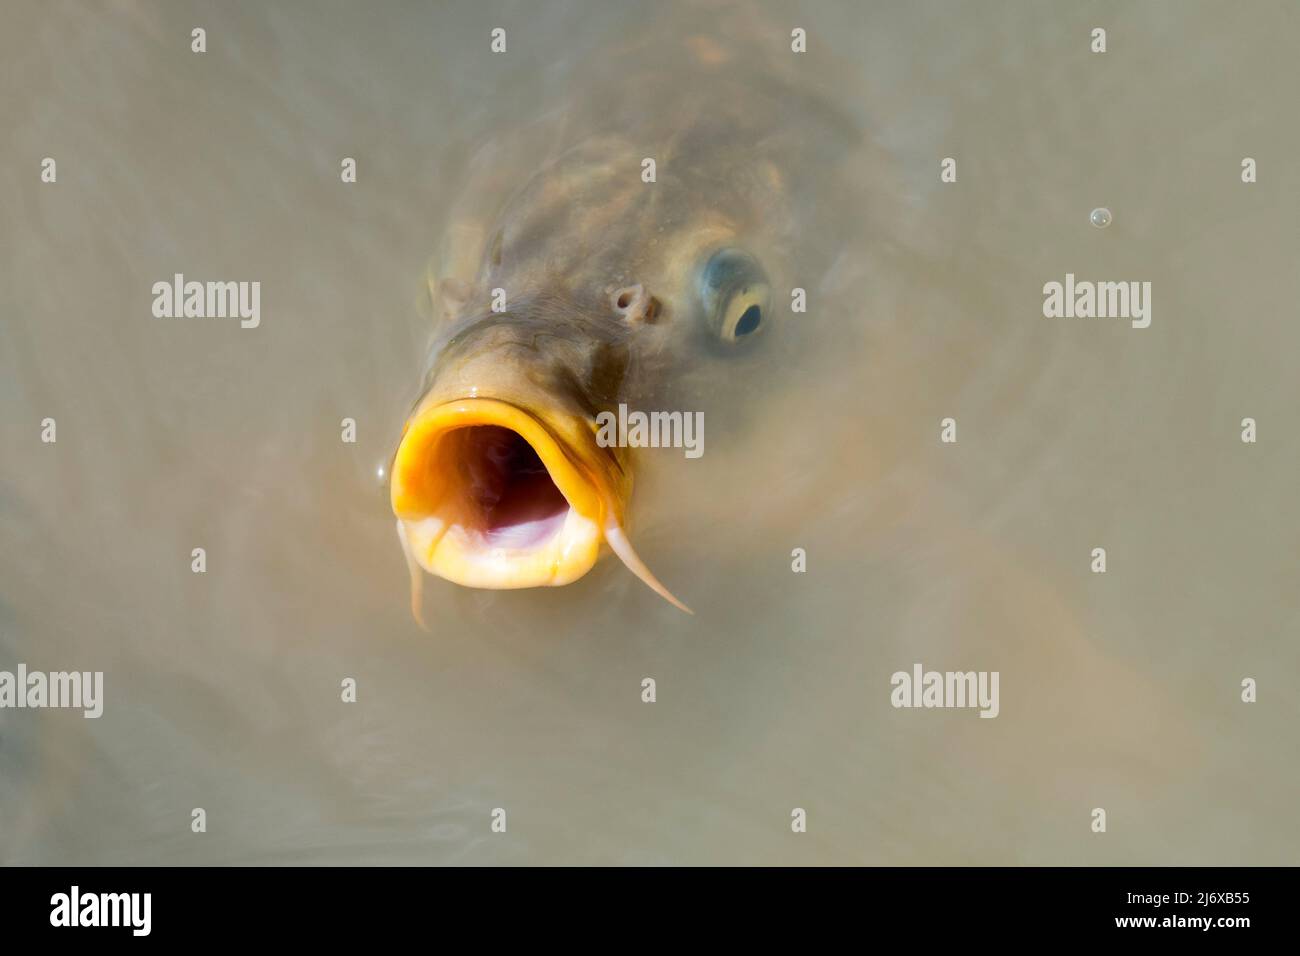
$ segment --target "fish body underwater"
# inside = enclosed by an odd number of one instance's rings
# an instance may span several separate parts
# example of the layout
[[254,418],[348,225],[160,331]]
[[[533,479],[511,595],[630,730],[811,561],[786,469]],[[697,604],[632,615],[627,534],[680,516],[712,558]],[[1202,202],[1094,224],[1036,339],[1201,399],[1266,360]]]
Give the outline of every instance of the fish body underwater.
[[435,331],[422,392],[407,420],[391,467],[390,500],[412,575],[413,606],[418,619],[421,570],[471,588],[515,588],[569,584],[588,573],[607,545],[636,575],[673,604],[686,609],[635,554],[628,530],[638,450],[598,440],[600,415],[624,409],[691,415],[719,383],[776,379],[800,359],[792,290],[813,285],[841,246],[824,213],[840,197],[842,171],[862,135],[856,122],[835,105],[826,76],[814,79],[786,33],[739,28],[724,35],[652,31],[603,56],[571,85],[581,94],[511,138],[498,138],[479,151],[445,233],[445,251],[431,263],[429,284]]

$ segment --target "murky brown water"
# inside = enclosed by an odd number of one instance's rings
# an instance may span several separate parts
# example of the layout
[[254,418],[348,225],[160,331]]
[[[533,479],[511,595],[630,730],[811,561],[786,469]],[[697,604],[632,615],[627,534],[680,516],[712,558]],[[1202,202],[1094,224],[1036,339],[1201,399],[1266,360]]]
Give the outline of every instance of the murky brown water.
[[[778,4],[756,15],[809,31],[808,70],[835,69],[839,108],[868,134],[854,191],[817,209],[804,266],[814,307],[773,374],[739,379],[722,367],[709,380],[707,454],[648,456],[635,500],[641,554],[698,613],[682,616],[609,561],[567,589],[484,593],[428,580],[429,635],[408,618],[405,567],[376,467],[386,464],[419,380],[428,334],[422,279],[477,144],[537,117],[563,116],[583,66],[603,46],[651,27],[645,11],[617,4],[9,4],[3,14],[0,526],[0,668],[104,671],[104,717],[63,710],[0,710],[0,861],[7,863],[1292,863],[1297,857],[1300,506],[1296,501],[1300,273],[1294,106],[1300,21],[1287,5],[1147,4]],[[1000,671],[1000,715],[890,707],[890,675],[918,662],[934,669]],[[151,286],[174,275],[262,282],[261,324],[153,318]],[[1042,285],[1065,277],[1152,282],[1152,322],[1043,318]],[[728,7],[703,4],[667,14],[683,30],[728,35]],[[508,28],[508,54],[487,53],[493,26]],[[358,158],[358,183],[339,183],[340,157]],[[957,183],[939,183],[939,159],[958,159]],[[1093,26],[1108,29],[1108,53],[1088,51]],[[207,28],[208,53],[190,53],[192,27]],[[1258,703],[1240,702],[1242,678],[1259,680]],[[791,808],[807,809],[808,833],[791,833]],[[1258,160],[1259,182],[1240,182],[1244,156]],[[1106,808],[1108,833],[1090,832],[1092,808]],[[39,181],[45,156],[57,158],[57,184]],[[952,416],[959,441],[940,443],[940,419]],[[1240,441],[1242,418],[1257,419],[1258,443]],[[791,573],[792,548],[807,549],[808,572]],[[489,831],[494,807],[507,809],[508,832]],[[340,442],[342,418],[357,420],[357,443]],[[207,573],[191,573],[192,548],[206,548]],[[207,833],[191,833],[192,808],[207,810]],[[1088,569],[1097,546],[1107,548],[1107,574]],[[657,703],[641,702],[642,678],[657,680]],[[345,677],[358,681],[357,703],[339,700]],[[1101,205],[1115,217],[1104,230],[1087,219]],[[45,417],[57,420],[57,443],[40,442]],[[852,237],[831,256],[816,236]]]

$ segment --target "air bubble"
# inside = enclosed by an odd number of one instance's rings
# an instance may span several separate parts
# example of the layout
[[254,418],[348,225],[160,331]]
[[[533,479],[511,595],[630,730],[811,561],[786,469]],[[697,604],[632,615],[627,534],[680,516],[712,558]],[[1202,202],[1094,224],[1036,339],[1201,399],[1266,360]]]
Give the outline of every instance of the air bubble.
[[1111,224],[1112,218],[1110,210],[1104,207],[1098,207],[1091,212],[1089,218],[1091,223],[1098,228],[1104,228]]

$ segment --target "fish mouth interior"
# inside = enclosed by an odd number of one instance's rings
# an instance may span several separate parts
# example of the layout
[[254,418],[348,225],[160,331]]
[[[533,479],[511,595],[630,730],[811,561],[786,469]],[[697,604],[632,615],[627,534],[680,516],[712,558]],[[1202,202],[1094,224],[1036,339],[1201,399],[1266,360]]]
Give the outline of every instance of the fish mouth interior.
[[447,469],[456,476],[449,484],[449,507],[458,514],[463,531],[481,536],[488,545],[521,548],[531,547],[553,538],[563,526],[570,506],[536,451],[520,433],[499,425],[473,425],[450,432],[440,445],[439,455],[430,461],[430,467]]

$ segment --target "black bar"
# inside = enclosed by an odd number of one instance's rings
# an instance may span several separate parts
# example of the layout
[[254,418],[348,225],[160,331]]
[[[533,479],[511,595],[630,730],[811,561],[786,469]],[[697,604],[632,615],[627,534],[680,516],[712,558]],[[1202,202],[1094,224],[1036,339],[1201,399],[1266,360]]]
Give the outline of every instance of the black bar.
[[[76,937],[80,944],[139,939],[202,943],[282,940],[334,944],[347,939],[397,942],[414,934],[460,946],[487,944],[511,929],[536,932],[535,946],[553,934],[582,936],[599,926],[619,931],[620,937],[668,940],[667,932],[720,927],[739,938],[788,930],[818,935],[840,930],[880,941],[900,932],[926,946],[945,939],[986,945],[1001,940],[1131,938],[1139,943],[1211,939],[1220,945],[1285,931],[1290,921],[1284,909],[1295,871],[1280,868],[994,869],[625,869],[595,873],[578,869],[258,868],[87,868],[1,870],[5,939]],[[52,926],[70,912],[72,886],[78,887],[79,921],[119,912],[118,926]],[[144,927],[143,895],[129,908],[119,895],[103,906],[101,894],[149,894],[148,935],[135,933]]]

